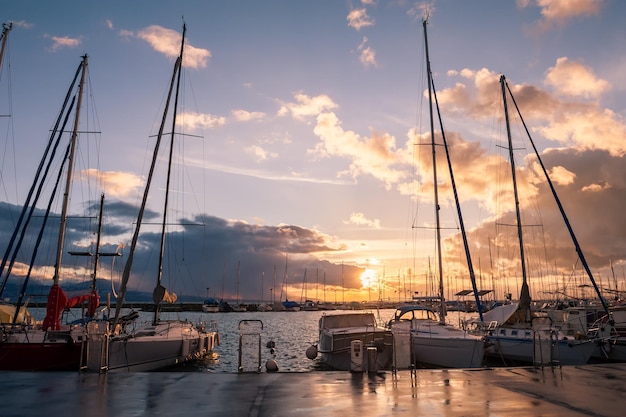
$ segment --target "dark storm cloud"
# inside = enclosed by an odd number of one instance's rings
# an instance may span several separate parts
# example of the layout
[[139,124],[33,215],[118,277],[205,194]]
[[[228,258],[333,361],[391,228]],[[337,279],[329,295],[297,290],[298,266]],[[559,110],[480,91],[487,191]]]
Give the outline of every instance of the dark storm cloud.
[[[324,277],[328,286],[362,287],[359,277],[363,269],[351,266],[343,266],[343,279],[341,265],[320,260],[316,254],[341,250],[342,246],[332,245],[329,237],[316,231],[296,226],[283,225],[277,226],[252,225],[244,222],[226,220],[211,216],[198,216],[180,221],[184,226],[178,231],[169,232],[166,237],[167,254],[163,276],[164,284],[183,294],[204,294],[207,288],[217,296],[232,299],[236,297],[238,279],[240,298],[245,299],[258,299],[262,291],[269,298],[269,289],[275,287],[274,294],[278,299],[284,284],[289,287],[289,298],[299,298],[304,284],[304,271],[307,270],[306,282],[310,289],[316,281],[321,285]],[[158,233],[151,231],[140,234],[140,246],[136,249],[134,265],[146,265],[152,273],[145,275],[138,269],[133,273],[146,291],[154,285],[148,276],[156,274],[160,237]]]
[[[344,247],[333,242],[332,238],[317,231],[294,225],[265,226],[248,224],[242,221],[228,221],[212,216],[198,216],[168,222],[162,280],[165,285],[180,296],[204,296],[208,287],[215,296],[231,299],[236,297],[238,280],[240,299],[248,299],[269,298],[272,290],[276,299],[285,298],[287,291],[291,299],[299,299],[305,285],[305,269],[307,287],[312,289],[315,283],[360,289],[362,268],[320,260],[321,255],[342,250]],[[118,274],[126,260],[137,214],[137,207],[118,201],[105,201],[103,226],[100,251],[110,253],[120,250],[123,256],[112,261],[106,258],[101,259],[100,277],[109,278],[112,262],[116,264],[114,274]],[[158,225],[160,215],[155,212],[146,212],[135,252],[129,290],[152,291],[156,282],[161,237]],[[88,204],[88,216],[67,218],[65,251],[94,251],[97,230],[99,201]],[[59,216],[53,213],[49,219],[35,264],[39,266],[53,266],[58,234]],[[0,202],[0,234],[3,244],[0,249],[5,250],[20,208]],[[44,212],[37,209],[24,239],[25,244],[18,261],[28,265]],[[69,256],[64,252],[63,265],[68,268],[78,268],[76,274],[86,275],[91,265],[89,258]],[[120,249],[120,243],[126,246]]]

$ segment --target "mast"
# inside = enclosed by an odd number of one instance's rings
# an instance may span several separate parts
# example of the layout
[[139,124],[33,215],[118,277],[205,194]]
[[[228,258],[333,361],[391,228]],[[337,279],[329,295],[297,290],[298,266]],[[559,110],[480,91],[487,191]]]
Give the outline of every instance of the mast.
[[508,110],[504,74],[500,79],[507,133],[509,155],[511,170],[513,186],[515,204],[516,220],[521,262],[522,278],[522,285],[520,293],[519,306],[519,310],[524,312],[526,320],[530,322],[530,307],[531,299],[527,279],[526,264],[524,251],[523,234],[521,221],[520,208],[516,178],[516,173],[509,117]]
[[[177,75],[182,64],[182,54],[186,27],[183,23],[183,33],[181,45],[181,52],[175,63],[171,81],[166,101],[163,115],[155,143],[152,160],[143,195],[134,233],[132,238],[127,261],[124,268],[120,290],[120,296],[117,301],[116,306],[115,319],[113,325],[114,329],[119,320],[120,311],[125,299],[126,291],[134,257],[134,251],[136,247],[149,192],[157,160],[170,103]],[[160,259],[156,290],[160,288],[161,277],[162,273],[162,253]],[[156,306],[155,311],[154,322],[158,321],[160,299],[155,302]],[[162,241],[162,252],[164,243]]]
[[[518,106],[512,93],[509,88],[504,76],[502,76],[501,81],[503,93],[505,88],[509,91],[511,98],[524,127],[526,133],[536,155],[554,198],[571,238],[581,262],[590,280],[607,316],[611,322],[614,322],[605,299],[602,294],[595,280],[571,225],[547,171],[528,129],[524,121]],[[507,130],[508,128],[508,117],[507,119]],[[530,299],[530,295],[528,295],[529,301]]]
[[[186,27],[183,23],[183,30],[180,51],[177,68],[175,68],[175,75],[177,72],[173,114],[171,122],[170,144],[168,162],[168,167],[166,183],[163,216],[161,232],[161,240],[159,260],[156,289],[162,288],[163,260],[165,248],[165,242],[167,215],[171,177],[171,172],[174,144],[176,123],[181,73]],[[154,323],[158,322],[161,305],[161,300],[156,299],[155,305]]]
[[440,310],[440,322],[445,324],[445,318],[446,314],[443,281],[443,271],[441,245],[440,207],[439,203],[437,174],[436,149],[434,127],[433,105],[432,76],[429,55],[427,32],[427,20],[423,19],[423,24],[425,44],[425,49],[427,69],[429,108],[429,116],[432,154],[433,172],[434,203],[436,227],[436,238],[439,280]]
[[7,23],[9,24],[3,23],[2,26],[2,34],[0,35],[0,39],[2,39],[2,44],[0,48],[0,69],[2,68],[3,60],[5,53],[6,45],[8,41],[8,35],[10,31],[12,28],[12,22]]
[[240,261],[238,261],[237,274],[237,291],[236,295],[237,305],[238,307],[240,304],[239,298],[240,282]]
[[70,150],[68,158],[68,168],[62,206],[61,218],[59,228],[59,233],[53,279],[53,284],[58,286],[63,249],[67,219],[67,214],[69,203],[69,198],[73,175],[75,155],[75,151],[78,133],[79,122],[87,67],[88,65],[88,55],[83,56],[81,77],[79,85],[79,91],[73,130],[70,145]]
[[103,192],[101,196],[99,211],[99,215],[97,235],[96,242],[96,249],[94,257],[94,265],[92,279],[92,285],[91,289],[94,294],[96,290],[97,278],[97,274],[100,255],[100,245],[102,226],[104,199],[105,197]]
[[465,252],[468,270],[477,309],[481,323],[483,320],[482,308],[476,282],[475,272],[473,266],[469,245],[466,232],[459,198],[449,150],[438,102],[434,80],[430,71],[429,71],[432,90],[438,117],[441,134],[447,161],[451,184],[455,201],[461,234]]

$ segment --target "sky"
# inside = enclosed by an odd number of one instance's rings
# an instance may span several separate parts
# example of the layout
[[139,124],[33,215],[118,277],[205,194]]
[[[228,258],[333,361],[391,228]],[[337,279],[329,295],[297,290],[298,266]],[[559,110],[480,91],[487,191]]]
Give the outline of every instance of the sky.
[[[428,49],[432,74],[478,287],[495,291],[496,298],[519,293],[521,269],[500,78],[504,75],[596,280],[602,288],[625,290],[626,221],[623,215],[626,180],[626,94],[622,75],[626,70],[626,3],[617,0],[419,1],[402,0],[300,1],[275,0],[86,2],[65,0],[53,3],[42,1],[1,2],[0,20],[12,24],[0,76],[0,129],[2,137],[0,249],[4,252],[66,94],[82,56],[88,55],[87,93],[84,98],[61,282],[87,280],[92,260],[71,258],[66,251],[94,248],[100,192],[105,194],[101,252],[121,250],[122,258],[102,258],[98,275],[117,284],[128,250],[185,22],[187,27],[176,131],[163,278],[164,285],[177,294],[248,300],[312,299],[330,302],[404,300],[414,295],[435,295],[439,280],[435,234],[433,171],[423,19],[427,18]],[[529,285],[534,299],[560,292],[583,297],[587,277],[517,115],[508,98]],[[471,286],[438,118],[434,113],[445,298]],[[162,147],[128,287],[151,292],[156,280],[168,144]],[[57,199],[31,277],[49,286],[57,240],[60,203]],[[24,280],[38,230],[30,227],[10,279]],[[37,213],[44,214],[48,196],[37,204]],[[43,195],[49,195],[55,175],[50,175]]]

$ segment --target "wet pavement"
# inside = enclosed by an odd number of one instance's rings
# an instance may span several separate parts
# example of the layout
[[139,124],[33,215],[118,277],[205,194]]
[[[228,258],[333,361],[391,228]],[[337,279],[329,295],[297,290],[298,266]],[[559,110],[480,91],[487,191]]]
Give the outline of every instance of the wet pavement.
[[15,416],[131,416],[290,416],[444,416],[449,417],[472,416],[624,416],[626,394],[626,364],[600,364],[558,368],[501,368],[470,370],[420,370],[413,374],[409,371],[383,372],[377,374],[341,372],[230,374],[179,372],[141,373],[100,375],[68,373],[38,373],[0,372],[0,415],[4,417]]

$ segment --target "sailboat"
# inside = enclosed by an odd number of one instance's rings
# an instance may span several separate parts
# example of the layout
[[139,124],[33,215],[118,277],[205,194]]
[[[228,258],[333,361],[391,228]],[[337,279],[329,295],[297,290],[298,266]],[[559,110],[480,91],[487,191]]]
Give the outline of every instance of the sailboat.
[[232,305],[232,311],[235,312],[245,312],[247,311],[247,307],[246,305],[241,303],[240,300],[240,262],[238,262],[237,273],[237,285],[236,300],[236,304]]
[[288,311],[296,311],[294,312],[300,311],[301,307],[299,303],[295,301],[288,299],[287,286],[287,280],[288,276],[287,269],[287,253],[286,255],[285,270],[283,282],[283,286],[285,291],[285,301],[281,302],[283,311]]
[[[175,302],[177,296],[169,292],[162,283],[163,262],[166,235],[165,231],[170,187],[170,178],[176,122],[176,118],[186,27],[183,25],[180,53],[175,63],[163,116],[156,140],[151,164],[129,251],[129,255],[123,271],[120,293],[116,305],[115,317],[112,323],[106,322],[88,323],[89,340],[87,344],[85,369],[91,371],[110,372],[151,371],[181,363],[201,356],[213,350],[218,338],[217,329],[200,322],[195,324],[187,320],[164,320],[160,318],[161,305],[166,302]],[[125,296],[144,213],[157,160],[159,159],[159,149],[168,115],[168,111],[174,89],[176,90],[173,102],[173,115],[171,121],[170,147],[161,232],[161,241],[156,283],[153,293],[153,301],[155,305],[153,318],[149,323],[140,324],[135,321],[128,323],[120,315]]]
[[219,301],[214,297],[210,297],[209,292],[209,288],[207,288],[207,297],[203,302],[202,307],[201,307],[203,312],[208,313],[215,313],[219,312]]
[[262,272],[261,275],[261,285],[260,302],[257,308],[257,311],[264,312],[274,311],[273,310],[272,305],[268,303],[265,302],[264,295],[264,272]]
[[[521,114],[503,74],[500,81],[508,141],[508,148],[515,202],[516,224],[519,246],[522,283],[518,302],[494,308],[485,314],[485,323],[489,323],[487,338],[490,343],[486,355],[505,361],[514,361],[541,365],[545,364],[578,365],[587,363],[599,343],[599,339],[580,339],[567,334],[554,326],[550,318],[537,316],[531,309],[531,297],[528,283],[525,253],[515,166],[507,100],[507,91],[513,102],[521,119]],[[571,237],[580,259],[599,297],[608,316],[610,316],[608,308],[596,284],[548,174],[527,129],[525,130],[533,146],[534,150]]]
[[[13,311],[13,315],[7,321],[3,319],[0,343],[0,370],[78,370],[82,362],[86,335],[84,323],[70,324],[61,324],[61,315],[64,310],[84,302],[88,303],[87,312],[88,319],[93,319],[99,303],[99,298],[94,284],[89,293],[68,297],[60,286],[60,275],[70,194],[72,183],[81,107],[84,93],[88,61],[88,57],[84,54],[69,89],[37,171],[1,264],[0,269],[4,275],[0,288],[0,296],[4,290],[19,251],[45,182],[70,116],[75,112],[71,137],[48,204],[37,241],[32,254],[29,269],[25,279],[16,306],[3,304],[2,309],[5,313]],[[46,315],[42,323],[36,322],[26,310],[24,299],[29,279],[49,216],[54,196],[61,181],[64,167],[66,174],[53,277],[53,284],[48,293]],[[80,75],[77,95],[72,94]],[[5,33],[2,40],[6,40]]]
[[[405,343],[408,335],[410,362],[424,366],[450,368],[474,368],[482,366],[484,355],[485,344],[483,338],[447,324],[445,320],[446,314],[443,280],[443,268],[441,248],[441,229],[440,224],[435,135],[433,117],[433,95],[436,100],[428,50],[427,29],[427,20],[423,19],[425,45],[429,99],[430,129],[431,144],[433,159],[433,178],[437,253],[438,265],[440,310],[438,314],[429,307],[418,305],[400,306],[396,311],[389,325],[398,340],[398,345]],[[457,207],[457,212],[461,226],[470,276],[475,290],[475,280],[465,233],[453,174],[442,124],[440,119],[441,134],[444,141],[449,169]],[[404,357],[401,363],[407,363]]]

